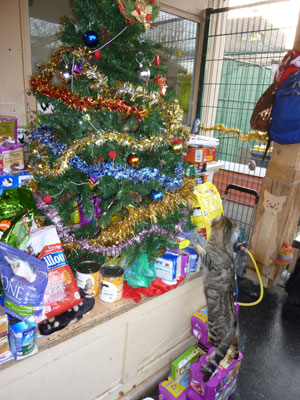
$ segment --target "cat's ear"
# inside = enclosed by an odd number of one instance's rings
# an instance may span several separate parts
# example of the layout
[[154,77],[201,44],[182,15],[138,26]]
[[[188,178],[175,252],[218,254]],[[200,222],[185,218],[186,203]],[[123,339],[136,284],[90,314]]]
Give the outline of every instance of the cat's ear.
[[229,219],[225,217],[224,218],[224,244],[226,245],[231,242],[231,240],[232,234],[235,228],[235,223],[234,223]]

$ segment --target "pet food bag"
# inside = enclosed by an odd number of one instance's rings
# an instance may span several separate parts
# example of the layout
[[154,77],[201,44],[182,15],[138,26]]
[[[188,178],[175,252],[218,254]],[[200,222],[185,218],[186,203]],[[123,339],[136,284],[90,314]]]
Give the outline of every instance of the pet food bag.
[[48,282],[44,296],[44,306],[42,314],[37,319],[38,323],[58,315],[64,312],[78,304],[82,301],[74,276],[66,260],[62,246],[55,227],[54,225],[50,225],[32,230],[26,251],[29,252],[45,262],[48,269]]
[[42,313],[43,305],[43,298],[48,279],[48,273],[46,263],[19,250],[0,241],[0,273],[4,296],[4,308],[7,313],[19,319],[23,320],[31,316],[37,316]]
[[194,210],[192,220],[196,226],[197,231],[208,239],[209,239],[211,228],[211,223],[213,219],[223,214],[223,210],[222,201],[219,193],[216,187],[210,182],[208,182],[203,184],[197,185],[194,190],[194,193],[196,197],[192,205]]

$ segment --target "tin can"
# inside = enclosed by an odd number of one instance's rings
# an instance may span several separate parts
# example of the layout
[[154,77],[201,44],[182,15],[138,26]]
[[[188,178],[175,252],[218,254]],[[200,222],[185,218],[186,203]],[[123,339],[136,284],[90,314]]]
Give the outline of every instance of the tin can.
[[77,265],[76,270],[76,281],[79,288],[83,289],[86,293],[90,295],[95,296],[99,294],[100,286],[100,265],[93,261],[83,261]]
[[124,272],[123,268],[119,266],[104,265],[100,267],[100,271],[102,279],[100,294],[99,296],[102,301],[107,302],[116,302],[122,299],[123,294],[123,290]]

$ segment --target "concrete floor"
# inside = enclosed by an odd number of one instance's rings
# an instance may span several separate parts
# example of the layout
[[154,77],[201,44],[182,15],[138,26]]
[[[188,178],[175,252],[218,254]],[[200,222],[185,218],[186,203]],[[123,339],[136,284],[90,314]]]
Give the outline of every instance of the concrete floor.
[[[238,380],[238,388],[230,400],[300,400],[300,306],[286,304],[287,293],[281,288],[266,290],[262,303],[253,307],[240,307],[239,319],[240,325],[240,344],[244,357]],[[239,301],[250,302],[257,298],[259,288],[250,281],[244,279],[239,282]],[[158,399],[158,393],[156,389],[146,395],[154,399]]]

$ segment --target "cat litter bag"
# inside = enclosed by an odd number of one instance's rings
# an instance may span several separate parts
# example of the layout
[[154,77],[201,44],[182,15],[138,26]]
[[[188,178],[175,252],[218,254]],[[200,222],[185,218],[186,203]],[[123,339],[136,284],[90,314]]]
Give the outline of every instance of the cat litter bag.
[[23,320],[31,316],[37,316],[42,313],[43,305],[43,298],[48,279],[47,263],[46,263],[15,248],[0,241],[0,273],[4,296],[4,308],[7,313],[19,319]]
[[31,230],[30,236],[26,251],[44,261],[48,270],[48,281],[44,296],[44,305],[42,313],[36,320],[38,323],[61,314],[82,302],[82,300],[74,276],[70,267],[67,263],[60,240],[54,225],[51,225]]

